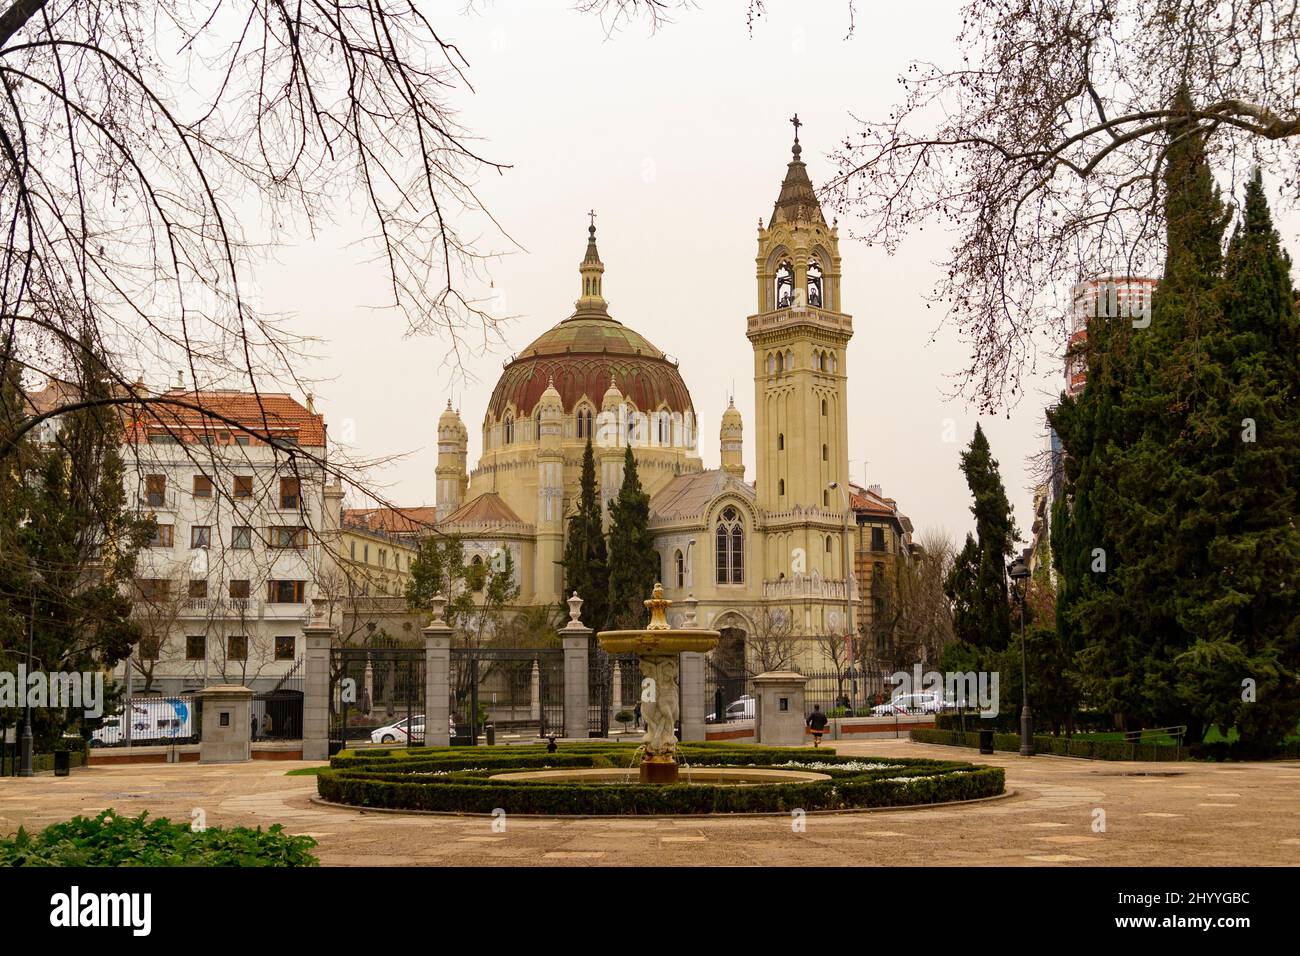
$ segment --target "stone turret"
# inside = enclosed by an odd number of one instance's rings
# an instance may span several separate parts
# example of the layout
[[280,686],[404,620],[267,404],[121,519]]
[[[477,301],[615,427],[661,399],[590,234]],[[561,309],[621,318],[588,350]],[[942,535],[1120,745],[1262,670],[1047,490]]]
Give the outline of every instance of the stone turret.
[[734,407],[734,398],[729,401],[729,405],[722,417],[720,432],[721,466],[723,471],[740,480],[744,480],[743,447],[743,422],[740,412]]
[[563,557],[563,523],[564,463],[562,446],[564,409],[561,396],[550,379],[537,404],[535,416],[538,425],[537,480],[538,495],[536,529],[536,559],[534,563],[534,599],[536,603],[551,604],[559,601],[562,587],[560,562]]
[[437,517],[441,519],[458,509],[463,502],[468,479],[466,471],[467,431],[459,415],[448,400],[447,407],[440,417],[437,430],[438,440],[438,453],[436,471],[436,495]]

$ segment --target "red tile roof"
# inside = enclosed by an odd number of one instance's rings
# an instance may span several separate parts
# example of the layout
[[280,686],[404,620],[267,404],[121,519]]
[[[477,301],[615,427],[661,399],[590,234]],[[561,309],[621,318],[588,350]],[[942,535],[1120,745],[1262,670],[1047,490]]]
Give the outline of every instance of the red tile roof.
[[163,403],[151,403],[146,411],[129,416],[127,423],[127,441],[145,442],[151,434],[171,433],[184,440],[197,441],[216,432],[218,442],[229,433],[238,433],[238,429],[231,429],[227,421],[243,426],[254,433],[254,440],[264,434],[271,438],[290,439],[303,446],[325,447],[326,427],[323,415],[312,411],[287,394],[229,390],[194,391],[173,389],[160,395],[205,408],[210,414],[197,409]]
[[436,508],[432,506],[415,506],[408,508],[387,507],[366,509],[344,509],[341,520],[343,527],[394,534],[416,534],[431,530],[436,519]]

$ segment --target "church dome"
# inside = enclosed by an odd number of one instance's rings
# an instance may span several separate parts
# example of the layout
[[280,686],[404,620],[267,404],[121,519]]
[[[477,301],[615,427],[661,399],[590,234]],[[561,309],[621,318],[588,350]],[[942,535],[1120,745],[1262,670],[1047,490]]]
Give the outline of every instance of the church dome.
[[600,290],[603,267],[596,252],[594,225],[590,230],[587,253],[579,269],[583,278],[583,293],[572,316],[552,327],[515,355],[505,368],[489,401],[488,414],[498,421],[513,403],[517,414],[530,415],[550,384],[558,392],[565,412],[570,413],[584,396],[597,408],[613,377],[624,398],[644,413],[666,405],[671,411],[694,414],[692,400],[675,362],[638,333],[609,316]]

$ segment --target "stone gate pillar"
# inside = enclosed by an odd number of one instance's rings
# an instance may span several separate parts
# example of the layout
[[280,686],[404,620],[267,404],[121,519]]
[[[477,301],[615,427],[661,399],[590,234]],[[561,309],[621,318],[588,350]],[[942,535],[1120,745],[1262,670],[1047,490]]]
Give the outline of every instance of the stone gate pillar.
[[447,600],[439,593],[431,600],[433,611],[431,622],[422,630],[425,644],[425,747],[444,747],[450,745],[449,719],[450,715],[450,653],[452,628],[442,617]]
[[335,629],[326,618],[326,601],[317,597],[313,602],[313,615],[311,623],[303,629],[306,647],[303,710],[303,731],[302,755],[304,760],[328,760],[329,715],[330,711],[330,658]]
[[756,702],[756,739],[759,744],[771,746],[801,746],[808,741],[805,731],[804,688],[807,678],[801,674],[790,672],[764,672],[753,679]]
[[[684,652],[680,655],[679,684],[679,706],[681,737],[682,742],[706,740],[706,721],[705,653],[699,652]],[[697,600],[689,593],[687,598],[680,602],[685,611],[681,627],[688,629],[694,629],[699,627],[696,615]]]
[[589,645],[592,629],[584,626],[579,618],[582,600],[575,591],[568,601],[571,619],[558,632],[562,640],[564,659],[564,737],[584,739],[590,736],[589,703]]

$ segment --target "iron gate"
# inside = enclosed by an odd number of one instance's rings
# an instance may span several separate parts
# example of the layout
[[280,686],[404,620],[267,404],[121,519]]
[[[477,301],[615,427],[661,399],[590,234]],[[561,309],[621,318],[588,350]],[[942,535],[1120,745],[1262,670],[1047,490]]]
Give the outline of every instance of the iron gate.
[[589,650],[589,681],[588,685],[589,715],[589,737],[608,737],[611,719],[621,710],[633,712],[639,699],[641,678],[639,661],[635,653],[610,654],[594,643]]
[[562,736],[564,732],[564,676],[563,651],[559,649],[495,648],[452,648],[450,660],[450,695],[449,706],[453,727],[452,744],[474,745],[490,724],[494,734],[517,734],[523,736]]
[[423,648],[398,647],[380,648],[331,648],[329,737],[331,754],[359,743],[377,742],[407,746],[424,746],[425,653]]

